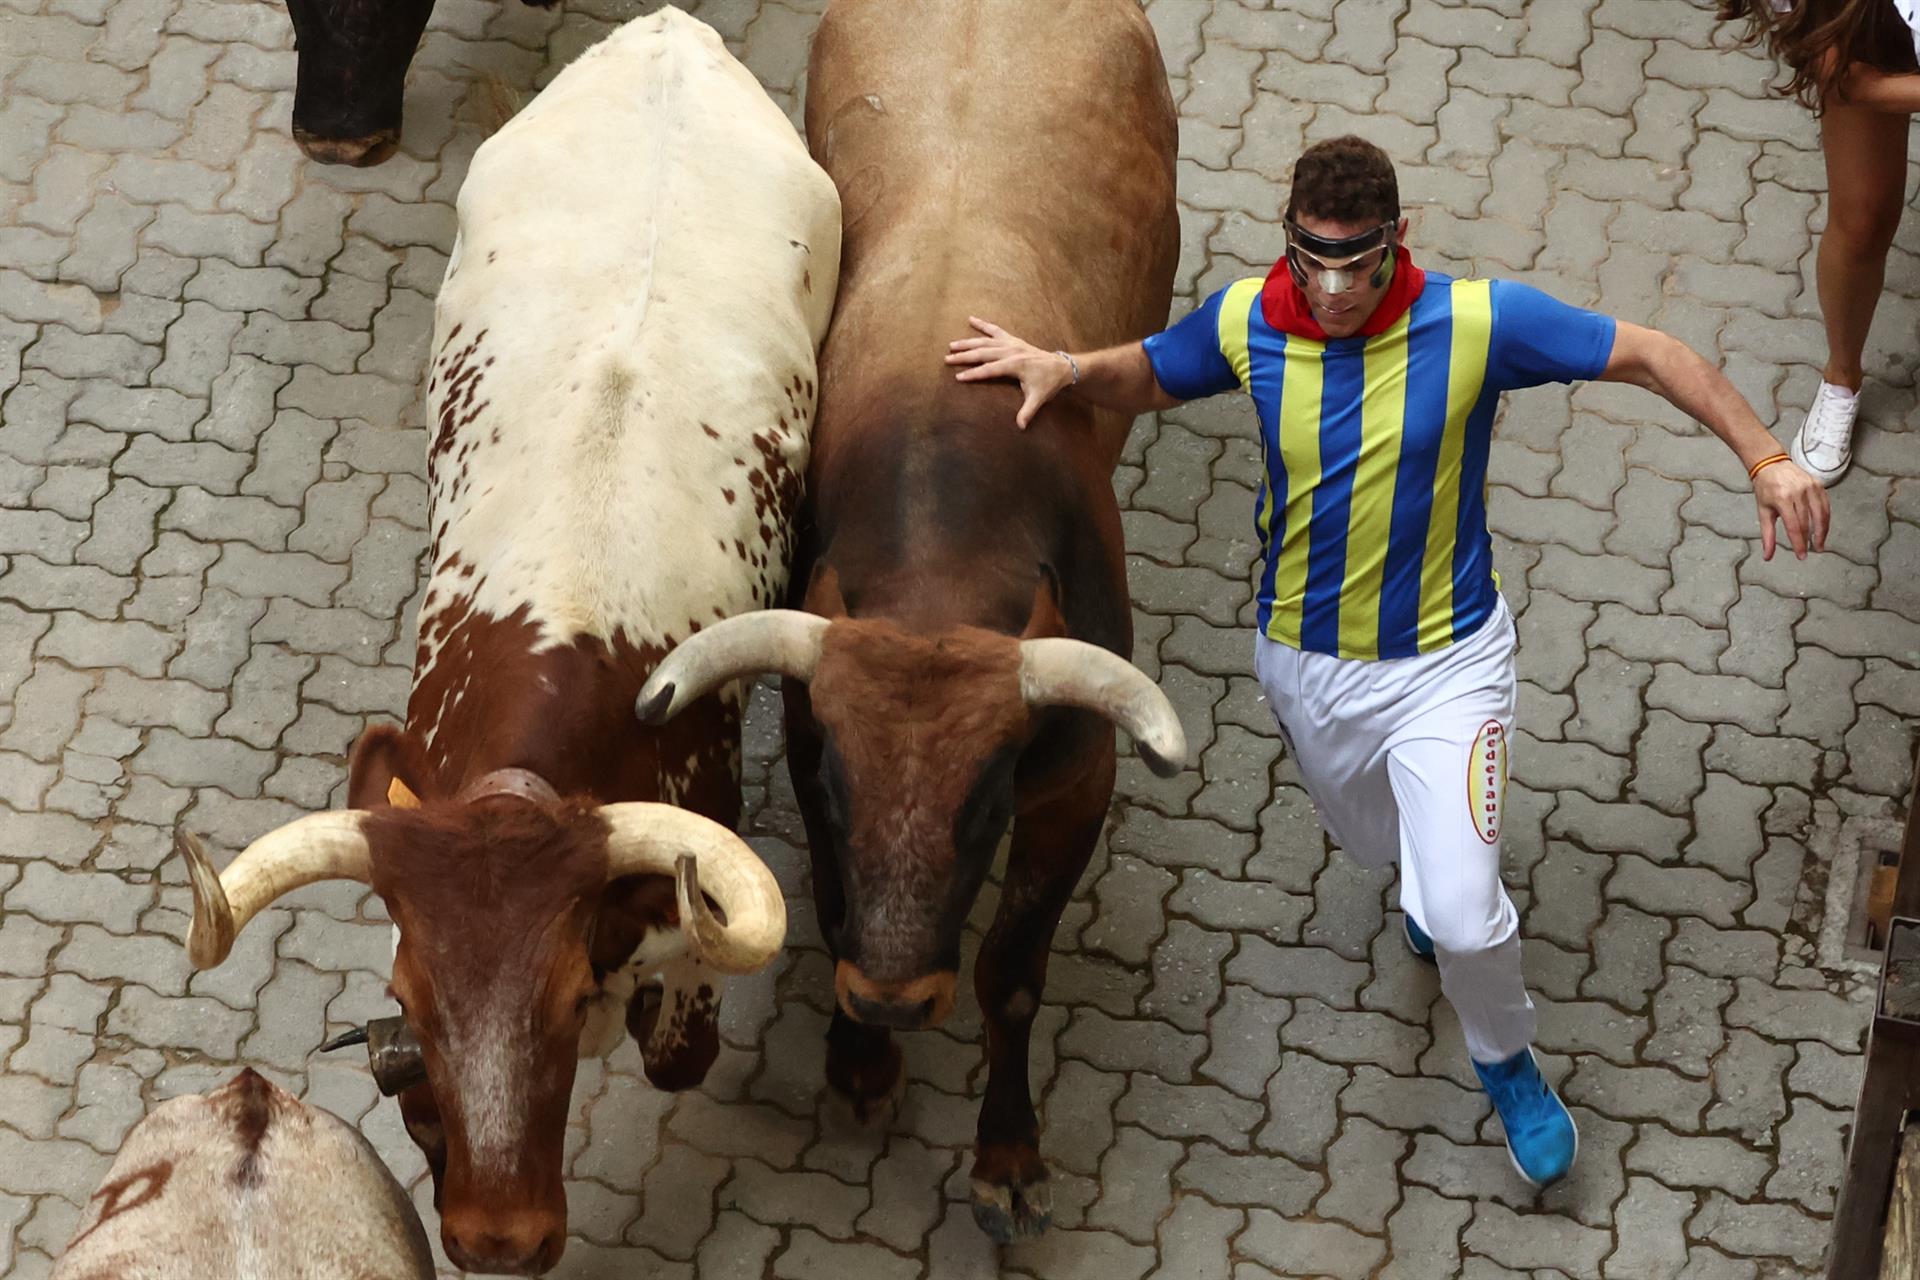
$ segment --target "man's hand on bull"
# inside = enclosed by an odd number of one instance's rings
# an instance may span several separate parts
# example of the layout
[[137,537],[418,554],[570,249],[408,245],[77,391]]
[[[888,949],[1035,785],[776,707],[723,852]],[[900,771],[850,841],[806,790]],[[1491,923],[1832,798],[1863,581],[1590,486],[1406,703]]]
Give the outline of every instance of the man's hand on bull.
[[1043,406],[1070,387],[1086,402],[1132,416],[1180,404],[1159,385],[1142,342],[1136,342],[1085,353],[1044,350],[981,318],[968,317],[977,335],[951,341],[945,363],[964,366],[955,376],[960,382],[1010,377],[1019,383],[1024,397],[1015,420],[1018,428],[1027,429]]
[[1024,430],[1045,404],[1077,381],[1078,362],[1066,353],[1044,351],[988,321],[969,316],[969,325],[981,335],[952,341],[946,360],[947,364],[971,366],[955,374],[958,381],[976,381],[1003,377],[1016,379],[1023,393],[1023,402],[1016,416],[1016,425]]

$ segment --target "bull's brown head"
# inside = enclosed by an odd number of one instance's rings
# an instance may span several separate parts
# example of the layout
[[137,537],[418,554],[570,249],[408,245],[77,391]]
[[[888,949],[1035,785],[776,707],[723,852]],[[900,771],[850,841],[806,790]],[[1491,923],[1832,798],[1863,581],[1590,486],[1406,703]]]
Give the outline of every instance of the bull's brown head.
[[[660,923],[680,927],[688,954],[720,972],[750,972],[772,959],[784,935],[784,908],[776,881],[742,840],[709,819],[662,804],[586,804],[518,787],[407,808],[387,806],[310,815],[259,839],[217,875],[197,839],[181,832],[196,906],[187,946],[196,968],[220,964],[249,919],[286,891],[327,878],[361,881],[381,893],[399,933],[390,986],[405,1023],[375,1028],[375,1068],[384,1091],[399,1091],[409,1129],[434,1166],[443,1242],[451,1259],[467,1270],[535,1274],[552,1267],[564,1247],[566,1215],[563,1175],[564,1132],[583,1025],[599,988],[592,954],[599,909],[612,881],[639,876],[673,888]],[[707,906],[708,894],[719,904],[725,924]]]
[[902,1029],[938,1024],[952,1008],[963,926],[1016,808],[1016,774],[1042,708],[1061,705],[1097,712],[1130,732],[1149,766],[1166,775],[1183,767],[1187,747],[1176,715],[1162,692],[1131,663],[1098,646],[1062,637],[1022,638],[967,626],[922,636],[880,619],[828,618],[794,611],[763,611],[710,626],[669,654],[640,694],[637,714],[656,723],[724,681],[769,670],[806,682],[823,743],[819,782],[846,910],[834,936],[837,997],[848,1017]]

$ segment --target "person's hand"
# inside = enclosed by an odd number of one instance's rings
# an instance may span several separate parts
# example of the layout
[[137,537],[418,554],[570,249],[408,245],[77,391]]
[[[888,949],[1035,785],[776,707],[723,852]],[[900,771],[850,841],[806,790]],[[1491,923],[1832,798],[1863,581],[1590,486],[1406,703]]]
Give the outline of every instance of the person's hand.
[[1764,559],[1771,560],[1776,544],[1775,520],[1782,522],[1797,558],[1805,559],[1808,550],[1823,551],[1830,520],[1830,506],[1826,492],[1820,483],[1794,462],[1790,460],[1765,467],[1754,477],[1753,488],[1759,514]]
[[1025,430],[1042,406],[1075,381],[1072,366],[1057,353],[1042,350],[979,317],[969,317],[970,326],[981,335],[952,341],[946,364],[970,366],[955,374],[958,381],[976,381],[1004,376],[1018,381],[1025,398],[1016,416],[1016,426]]

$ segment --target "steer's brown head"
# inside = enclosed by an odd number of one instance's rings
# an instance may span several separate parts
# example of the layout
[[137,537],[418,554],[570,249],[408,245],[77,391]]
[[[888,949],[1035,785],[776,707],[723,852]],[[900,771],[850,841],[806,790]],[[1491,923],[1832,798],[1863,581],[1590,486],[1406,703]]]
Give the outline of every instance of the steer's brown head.
[[1166,775],[1184,766],[1185,738],[1171,705],[1153,683],[1129,662],[1097,646],[1057,636],[1021,637],[966,626],[920,635],[887,621],[774,610],[742,615],[705,629],[668,656],[642,690],[636,710],[642,719],[658,723],[704,692],[730,679],[772,670],[809,683],[811,709],[822,734],[821,795],[845,908],[834,938],[838,1003],[855,1020],[905,1029],[938,1023],[952,1008],[963,926],[1015,809],[1015,774],[1040,707],[1071,706],[1099,713],[1130,731],[1149,766]]
[[590,934],[608,876],[607,829],[593,805],[556,800],[548,803],[501,795],[461,804],[371,812],[367,821],[373,885],[387,904],[398,930],[390,987],[417,1045],[432,1106],[408,1105],[415,1136],[437,1144],[443,1240],[450,1258],[463,1269],[539,1273],[552,1266],[564,1246],[563,1138],[583,1024],[599,987],[589,958]]
[[932,637],[911,634],[885,621],[847,620],[827,627],[809,690],[824,745],[819,779],[846,908],[834,941],[838,1001],[857,1021],[906,1028],[938,1024],[952,1009],[963,926],[1014,810],[1014,769],[1028,735],[1030,716],[1020,685],[1021,643],[1013,637],[965,627]]
[[[737,835],[704,818],[666,805],[565,800],[528,775],[510,770],[488,775],[456,797],[424,795],[382,765],[395,740],[374,732],[356,749],[351,789],[361,808],[306,817],[256,841],[217,876],[197,840],[182,833],[196,904],[188,946],[197,968],[220,963],[244,923],[281,893],[322,879],[357,879],[379,891],[399,932],[390,986],[405,1020],[374,1035],[374,1068],[383,1092],[399,1092],[408,1127],[433,1166],[444,1244],[452,1261],[470,1271],[537,1274],[558,1261],[565,1239],[564,1133],[583,1026],[599,988],[594,961],[602,904],[613,881],[658,885],[658,927],[679,929],[687,954],[720,972],[749,972],[770,960],[784,935],[784,910],[777,883]],[[377,803],[390,793],[408,804]]]

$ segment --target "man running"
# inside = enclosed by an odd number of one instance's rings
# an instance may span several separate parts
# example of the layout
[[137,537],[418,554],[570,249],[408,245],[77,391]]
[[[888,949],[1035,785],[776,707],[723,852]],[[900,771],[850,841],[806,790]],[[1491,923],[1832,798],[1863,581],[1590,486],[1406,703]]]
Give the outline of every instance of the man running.
[[1255,671],[1327,831],[1369,867],[1399,859],[1406,937],[1416,953],[1437,959],[1443,990],[1458,1014],[1475,1070],[1500,1113],[1514,1165],[1541,1186],[1565,1175],[1578,1150],[1575,1123],[1534,1060],[1535,1012],[1523,982],[1517,913],[1500,880],[1500,810],[1516,696],[1514,622],[1497,589],[1484,507],[1493,417],[1503,390],[1593,378],[1641,385],[1707,425],[1747,467],[1758,505],[1763,555],[1772,557],[1777,519],[1799,556],[1823,547],[1829,512],[1823,488],[1789,459],[1733,386],[1711,364],[1671,336],[1563,304],[1519,282],[1452,279],[1413,265],[1391,160],[1376,146],[1351,135],[1315,144],[1298,159],[1286,218],[1287,254],[1268,276],[1232,283],[1168,330],[1133,344],[1087,353],[1045,352],[982,319],[948,353],[960,379],[1017,378],[1025,397],[1016,420],[1023,429],[1047,400],[1066,391],[1133,415],[1238,388],[1252,395],[1268,470],[1255,510],[1261,549]]

